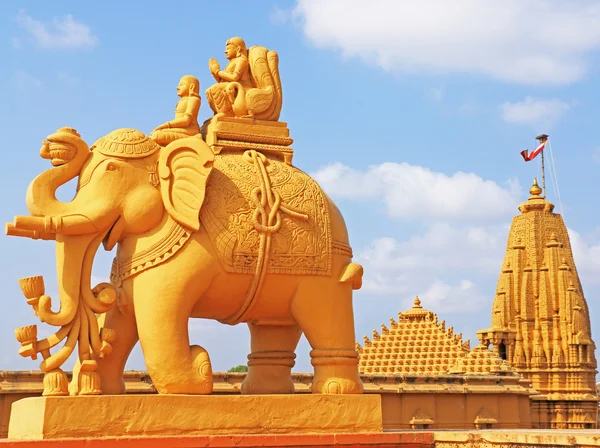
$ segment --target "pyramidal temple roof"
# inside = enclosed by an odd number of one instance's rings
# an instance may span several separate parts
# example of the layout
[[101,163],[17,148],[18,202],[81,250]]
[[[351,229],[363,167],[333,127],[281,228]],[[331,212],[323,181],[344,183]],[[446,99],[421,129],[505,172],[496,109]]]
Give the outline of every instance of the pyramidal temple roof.
[[365,336],[364,341],[364,347],[357,343],[357,349],[359,353],[359,368],[362,374],[420,374],[437,375],[449,373],[452,367],[456,365],[458,360],[466,356],[469,352],[470,341],[463,342],[462,334],[454,335],[452,326],[446,329],[444,321],[438,323],[438,316],[430,311],[424,310],[418,297],[414,300],[414,305],[410,310],[398,313],[398,322],[391,318],[389,327],[382,325],[381,334],[374,330],[372,340]]

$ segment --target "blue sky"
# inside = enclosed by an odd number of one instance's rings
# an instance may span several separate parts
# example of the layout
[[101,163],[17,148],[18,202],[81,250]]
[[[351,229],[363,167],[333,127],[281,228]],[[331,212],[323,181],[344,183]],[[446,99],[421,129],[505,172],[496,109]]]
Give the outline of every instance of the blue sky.
[[[490,325],[490,311],[511,220],[538,171],[538,162],[524,163],[518,152],[535,145],[534,137],[542,132],[550,133],[563,210],[594,326],[600,319],[600,214],[597,202],[600,147],[595,138],[600,108],[598,83],[600,36],[600,6],[595,2],[509,1],[492,3],[467,0],[406,2],[388,1],[252,1],[241,1],[172,3],[150,1],[62,2],[7,1],[0,4],[0,129],[4,139],[0,181],[3,193],[2,221],[12,221],[14,215],[27,213],[24,197],[28,183],[48,166],[37,154],[42,140],[61,126],[74,126],[89,143],[119,127],[134,127],[146,133],[172,116],[178,80],[185,73],[199,77],[203,92],[212,82],[207,61],[214,56],[222,63],[225,40],[238,35],[250,45],[262,45],[278,51],[285,100],[281,120],[287,121],[294,141],[294,164],[315,176],[345,215],[356,259],[365,266],[365,285],[355,298],[357,340],[411,305],[415,295],[457,331],[476,341],[475,331]],[[57,294],[53,243],[0,237],[3,312],[0,316],[0,369],[37,369],[37,362],[20,358],[12,328],[37,322],[19,290],[17,278],[44,274],[48,294]],[[207,348],[217,371],[245,362],[249,346],[246,326],[229,327],[197,319],[190,324],[191,340]],[[108,276],[112,254],[98,251],[93,276],[102,280]],[[310,371],[307,342],[301,341],[296,371]],[[131,357],[128,368],[145,368],[139,346]],[[212,115],[204,99],[200,114],[201,121]],[[548,198],[561,206],[549,180]],[[60,193],[67,200],[70,189]]]

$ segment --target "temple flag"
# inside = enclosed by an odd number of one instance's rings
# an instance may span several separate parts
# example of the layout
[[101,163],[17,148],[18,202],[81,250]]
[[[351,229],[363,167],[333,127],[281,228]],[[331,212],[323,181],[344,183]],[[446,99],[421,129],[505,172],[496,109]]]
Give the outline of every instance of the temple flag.
[[533,160],[535,157],[543,151],[546,145],[548,140],[546,139],[535,149],[530,153],[528,155],[528,150],[524,150],[520,152],[526,162]]

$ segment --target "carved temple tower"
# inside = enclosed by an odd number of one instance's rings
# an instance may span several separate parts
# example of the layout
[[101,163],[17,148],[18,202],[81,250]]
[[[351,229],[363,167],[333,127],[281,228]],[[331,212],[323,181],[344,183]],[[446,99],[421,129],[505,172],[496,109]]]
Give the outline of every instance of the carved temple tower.
[[534,426],[552,428],[594,428],[597,424],[598,400],[595,385],[596,366],[595,345],[592,339],[588,308],[575,265],[566,227],[561,216],[553,212],[554,205],[541,196],[542,191],[534,180],[529,199],[519,207],[521,214],[514,217],[509,234],[506,252],[498,284],[492,311],[492,328],[477,332],[480,340],[485,345],[493,345],[493,349],[524,377],[532,381],[532,385],[541,395],[532,399],[532,416]]

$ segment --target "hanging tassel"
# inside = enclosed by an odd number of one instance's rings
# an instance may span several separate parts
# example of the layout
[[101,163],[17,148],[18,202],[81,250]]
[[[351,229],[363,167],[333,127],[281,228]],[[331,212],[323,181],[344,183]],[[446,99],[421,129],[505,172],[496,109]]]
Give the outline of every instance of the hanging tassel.
[[159,180],[157,172],[158,164],[158,160],[148,167],[149,175],[149,181],[152,186],[157,187],[159,186]]

